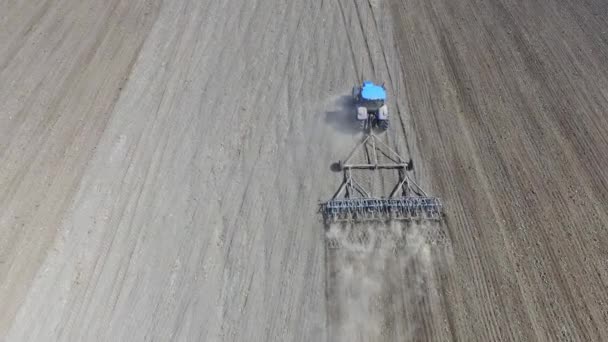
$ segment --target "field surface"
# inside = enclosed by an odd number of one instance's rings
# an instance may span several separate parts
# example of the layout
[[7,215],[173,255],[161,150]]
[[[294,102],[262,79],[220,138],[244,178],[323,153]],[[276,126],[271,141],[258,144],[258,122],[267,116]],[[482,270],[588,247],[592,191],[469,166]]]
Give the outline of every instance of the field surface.
[[[608,341],[608,63],[608,4],[599,0],[490,0],[248,1],[74,0],[8,1],[0,4],[0,340],[13,341],[187,341],[452,341]],[[428,192],[443,199],[447,221],[440,227],[426,224],[324,225],[317,211],[319,202],[330,198],[342,180],[330,165],[348,154],[363,135],[352,120],[351,87],[365,78],[385,82],[390,97],[391,127],[380,139],[416,164],[412,177]],[[376,239],[375,248],[353,244],[340,233],[359,230]],[[326,237],[340,234],[342,249],[326,249]],[[375,184],[381,190],[391,189],[392,178],[383,176]]]

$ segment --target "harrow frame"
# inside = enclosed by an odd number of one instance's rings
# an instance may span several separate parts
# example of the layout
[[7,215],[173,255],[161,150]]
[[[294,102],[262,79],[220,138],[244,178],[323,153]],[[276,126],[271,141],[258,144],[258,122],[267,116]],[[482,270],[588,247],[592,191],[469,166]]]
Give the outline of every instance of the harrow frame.
[[[443,219],[443,207],[441,202],[437,197],[428,196],[405,172],[413,169],[413,160],[406,161],[395,151],[379,139],[370,131],[365,137],[352,151],[344,162],[339,161],[339,167],[343,174],[343,181],[338,190],[330,200],[322,204],[320,209],[326,222],[380,220],[384,221],[393,220],[404,220],[413,221],[420,220],[439,221]],[[389,197],[375,197],[353,177],[352,170],[365,169],[374,171],[380,169],[393,169],[397,171],[399,176],[397,183]],[[361,150],[366,150],[367,163],[352,163],[351,161],[356,152]],[[390,161],[380,163],[378,157],[380,153]]]

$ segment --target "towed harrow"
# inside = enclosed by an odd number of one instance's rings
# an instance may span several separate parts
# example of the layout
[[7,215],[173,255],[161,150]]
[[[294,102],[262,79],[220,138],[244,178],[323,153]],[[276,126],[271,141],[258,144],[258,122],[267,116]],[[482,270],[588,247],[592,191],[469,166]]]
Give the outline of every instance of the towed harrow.
[[[383,142],[370,130],[363,140],[355,147],[344,162],[338,162],[338,169],[343,172],[343,181],[338,190],[330,200],[321,204],[321,211],[326,222],[379,220],[383,221],[394,220],[403,220],[418,221],[422,220],[439,221],[443,219],[443,210],[441,201],[437,198],[429,196],[405,173],[413,169],[413,160],[406,161],[396,152]],[[356,180],[353,174],[355,170],[374,170],[395,170],[398,174],[398,182],[388,197],[376,197]],[[364,162],[353,160],[356,155],[363,156]]]

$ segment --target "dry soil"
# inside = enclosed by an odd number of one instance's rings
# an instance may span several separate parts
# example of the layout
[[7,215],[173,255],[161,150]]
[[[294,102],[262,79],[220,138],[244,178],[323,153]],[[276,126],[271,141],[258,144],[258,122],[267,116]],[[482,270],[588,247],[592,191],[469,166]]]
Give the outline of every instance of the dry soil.
[[[0,339],[8,341],[138,341],[142,340],[245,341],[425,340],[608,341],[608,115],[608,5],[602,0],[380,0],[292,1],[30,0],[0,1]],[[393,125],[382,139],[417,165],[413,177],[430,193],[443,198],[447,216],[440,245],[426,234],[427,225],[376,225],[365,230],[398,230],[399,244],[388,238],[375,250],[348,246],[339,250],[325,249],[326,228],[317,212],[319,202],[331,196],[342,179],[329,166],[346,155],[362,135],[353,124],[348,97],[354,84],[366,78],[386,82]]]

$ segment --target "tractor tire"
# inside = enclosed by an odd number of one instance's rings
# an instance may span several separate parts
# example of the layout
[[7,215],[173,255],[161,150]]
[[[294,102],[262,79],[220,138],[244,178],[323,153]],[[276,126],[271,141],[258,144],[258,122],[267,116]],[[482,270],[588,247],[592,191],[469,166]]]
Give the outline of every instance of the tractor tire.
[[360,87],[358,86],[354,86],[352,91],[352,95],[355,102],[357,102],[359,101]]
[[382,131],[386,131],[389,127],[389,120],[379,120],[378,125],[378,126]]
[[359,120],[360,129],[364,131],[366,131],[367,130],[368,122],[370,120]]

